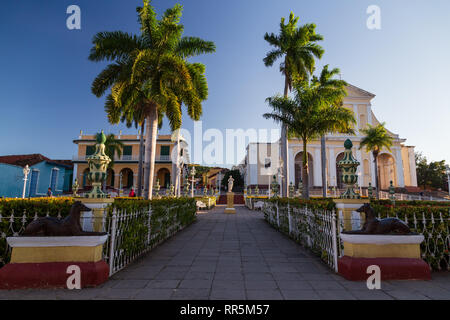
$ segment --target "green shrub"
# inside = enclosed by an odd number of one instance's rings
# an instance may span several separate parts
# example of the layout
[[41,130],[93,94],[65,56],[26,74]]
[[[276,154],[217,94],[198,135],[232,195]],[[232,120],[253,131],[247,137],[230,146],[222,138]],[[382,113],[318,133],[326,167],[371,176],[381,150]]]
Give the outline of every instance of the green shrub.
[[[10,198],[0,199],[0,268],[10,260],[10,251],[7,245],[6,237],[17,236],[21,234],[27,225],[33,221],[35,217],[43,217],[47,216],[54,217],[64,217],[68,215],[73,202],[73,198],[67,197],[54,197],[48,198],[40,197],[42,198],[20,199]],[[11,216],[13,216],[12,222],[11,220]]]
[[[148,208],[152,207],[151,225],[155,227],[159,232],[154,242],[162,241],[172,233],[194,221],[196,217],[196,211],[195,200],[190,198],[166,198],[150,200],[145,200],[134,198],[116,198],[114,202],[108,209],[108,215],[107,219],[110,219],[113,209],[122,210],[129,212],[140,212],[128,225],[124,226],[124,232],[125,236],[121,239],[122,249],[133,251],[140,250],[144,242],[144,236],[148,222]],[[13,199],[0,199],[0,268],[10,260],[10,250],[8,250],[6,238],[20,235],[28,224],[36,217],[44,217],[46,216],[63,218],[69,214],[74,199],[70,197],[53,197],[49,198]],[[10,218],[13,213],[15,218],[10,223]],[[168,213],[167,208],[172,208]],[[175,225],[175,230],[171,227]]]
[[[448,241],[450,235],[449,231],[450,207],[448,202],[416,201],[395,201],[395,205],[391,200],[371,200],[371,205],[374,210],[375,214],[381,218],[392,217],[397,217],[407,223],[412,231],[424,235],[425,240],[421,244],[421,251],[422,257],[430,266],[434,270],[450,270],[450,260],[449,251],[450,247]],[[266,201],[274,203],[278,203],[280,227],[279,228],[281,232],[288,234],[287,209],[288,202],[291,207],[303,207],[307,206],[314,210],[335,210],[335,205],[332,199],[323,198],[307,200],[294,198],[271,198]],[[307,232],[302,225],[298,225],[298,229],[302,232]],[[269,218],[265,211],[265,218],[270,222]],[[321,224],[318,218],[316,223]]]

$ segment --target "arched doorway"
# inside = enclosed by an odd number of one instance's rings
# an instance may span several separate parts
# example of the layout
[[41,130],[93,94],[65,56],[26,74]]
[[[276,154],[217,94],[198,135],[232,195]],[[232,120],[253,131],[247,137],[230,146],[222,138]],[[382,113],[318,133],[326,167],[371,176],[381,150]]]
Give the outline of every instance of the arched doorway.
[[335,161],[336,169],[336,184],[337,188],[341,189],[344,188],[344,185],[342,181],[342,167],[341,169],[338,165],[338,162],[342,160],[344,157],[344,153],[342,152],[338,154],[338,155],[336,158],[336,163]]
[[[297,188],[300,181],[300,180],[304,181],[302,173],[303,162],[302,157],[303,159],[303,152],[299,152],[295,157],[294,161],[295,167],[295,185]],[[308,154],[308,175],[309,187],[313,187],[314,178],[313,175],[314,170],[313,165],[313,158],[309,152]]]
[[106,187],[109,187],[113,188],[114,187],[114,183],[115,177],[114,175],[115,173],[113,169],[109,168],[107,171],[106,183]]
[[133,187],[134,178],[132,169],[127,168],[125,168],[121,170],[120,173],[122,176],[122,188],[129,189]]
[[384,153],[378,156],[378,171],[381,189],[388,189],[390,185],[390,181],[392,181],[394,186],[396,186],[397,185],[395,160],[394,159],[390,154]]
[[163,188],[167,188],[170,186],[171,180],[170,171],[166,168],[162,168],[158,170],[156,177],[156,179],[159,179],[160,186]]
[[89,170],[89,168],[87,168],[83,171],[82,182],[82,187],[84,188],[90,186],[91,186],[91,184],[88,178]]

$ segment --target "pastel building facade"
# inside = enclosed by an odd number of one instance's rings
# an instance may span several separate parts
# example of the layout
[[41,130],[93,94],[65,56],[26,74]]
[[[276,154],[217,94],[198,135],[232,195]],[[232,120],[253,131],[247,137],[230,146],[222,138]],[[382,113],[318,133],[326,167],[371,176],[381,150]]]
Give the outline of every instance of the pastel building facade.
[[[137,189],[139,163],[140,135],[125,135],[119,134],[114,137],[124,143],[121,158],[115,157],[113,167],[107,170],[106,186],[107,188],[119,190],[121,186],[123,190]],[[157,139],[155,165],[155,169],[154,184],[158,178],[161,188],[167,188],[171,183],[175,185],[176,173],[176,169],[175,164],[172,160],[173,152],[176,154],[177,143],[171,140],[171,135],[159,135]],[[82,133],[73,141],[77,146],[77,154],[73,157],[74,169],[74,179],[77,178],[80,188],[89,187],[90,183],[87,178],[89,170],[86,158],[95,151],[95,135],[83,135]],[[184,144],[180,144],[180,154],[187,164],[190,157]],[[145,147],[145,138],[144,140],[144,149]],[[144,181],[142,176],[142,182]]]
[[[363,135],[361,129],[366,128],[368,124],[375,125],[381,123],[375,116],[371,102],[375,95],[349,84],[343,107],[350,109],[354,112],[357,123],[355,127],[356,135],[348,135],[340,134],[326,135],[326,156],[327,162],[326,171],[328,187],[343,188],[340,169],[337,164],[344,156],[344,141],[348,138],[353,142],[353,155],[361,163],[357,170],[359,186],[366,188],[371,183],[375,188],[376,184],[372,153],[359,148]],[[388,189],[391,180],[396,188],[417,188],[417,182],[414,147],[404,144],[407,140],[388,130],[393,139],[393,145],[390,150],[382,149],[378,157],[378,167],[380,182],[380,186],[382,190]],[[242,164],[245,169],[245,179],[246,185],[267,185],[272,175],[278,175],[281,155],[279,142],[274,143],[250,143],[247,147],[246,156]],[[320,140],[309,141],[307,148],[309,171],[309,184],[311,188],[322,188],[321,147]],[[302,141],[298,139],[290,139],[288,148],[289,166],[289,181],[297,186],[302,179]]]
[[25,197],[38,197],[47,196],[48,188],[52,188],[52,195],[59,195],[71,191],[71,183],[73,175],[73,167],[70,160],[52,160],[40,154],[30,154],[26,155],[16,155],[0,156],[0,197],[15,198],[21,198],[23,194],[24,182],[24,174],[23,169],[27,164],[30,170],[27,179],[25,187]]

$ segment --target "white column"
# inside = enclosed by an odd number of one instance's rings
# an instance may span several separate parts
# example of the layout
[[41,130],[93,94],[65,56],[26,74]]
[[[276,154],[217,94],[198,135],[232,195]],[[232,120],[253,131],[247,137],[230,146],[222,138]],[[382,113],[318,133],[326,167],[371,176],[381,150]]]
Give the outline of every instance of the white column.
[[248,179],[248,184],[254,185],[258,184],[258,176],[261,172],[258,172],[258,168],[259,164],[264,162],[265,159],[261,158],[262,159],[259,158],[260,154],[257,150],[257,145],[253,144],[250,144],[248,148],[248,154],[249,152],[248,161],[248,165],[247,163],[248,170],[247,172],[249,176]]
[[373,121],[372,119],[372,115],[371,104],[369,104],[371,103],[367,104],[367,118],[368,124],[372,125]]
[[396,154],[395,158],[396,158],[397,179],[398,185],[399,187],[403,187],[405,186],[404,181],[404,174],[402,158],[401,153],[401,149],[400,147],[396,147]]
[[322,185],[322,181],[321,174],[322,170],[321,165],[321,159],[320,148],[315,148],[314,151],[314,160],[313,158],[314,166],[314,186],[319,187],[323,186]]
[[412,147],[408,148],[409,161],[410,171],[411,186],[413,186],[417,187],[417,178],[416,165],[415,160],[414,149],[415,148]]
[[329,149],[329,155],[327,163],[328,163],[330,175],[330,180],[329,182],[330,186],[336,186],[337,182],[336,171],[336,160],[335,155],[334,148],[330,146],[326,147]]
[[353,104],[353,109],[355,116],[356,122],[355,133],[358,134],[359,134],[359,126],[360,124],[358,110],[358,106],[357,104]]
[[370,151],[369,156],[369,163],[371,175],[371,181],[372,187],[377,187],[376,183],[376,179],[374,165],[374,160],[373,155]]
[[[73,171],[73,175],[72,179],[73,177],[72,181],[73,179],[72,183],[76,182],[75,181],[75,179],[77,179],[78,164],[76,162],[74,165]],[[81,181],[82,182],[78,181],[79,184],[83,182]]]
[[294,186],[295,184],[295,168],[294,153],[292,148],[290,146],[288,155],[289,159],[289,176],[288,185],[289,185],[291,181]]
[[361,164],[357,167],[356,175],[357,173],[357,176],[360,172],[360,174],[358,177],[358,185],[361,186],[363,185],[363,165],[361,152],[362,151],[357,148],[354,149],[356,149],[355,152],[357,161]]

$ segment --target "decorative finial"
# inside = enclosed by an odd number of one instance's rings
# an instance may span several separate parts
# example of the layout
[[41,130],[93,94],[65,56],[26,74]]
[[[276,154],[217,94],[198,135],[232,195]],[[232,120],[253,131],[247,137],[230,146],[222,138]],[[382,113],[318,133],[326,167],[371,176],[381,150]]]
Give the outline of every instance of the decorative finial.
[[353,156],[351,148],[354,146],[349,138],[344,143],[345,150],[343,159],[337,163],[338,167],[342,168],[342,180],[346,186],[346,190],[341,196],[341,198],[346,199],[360,199],[360,195],[356,193],[353,189],[354,185],[358,182],[358,176],[356,173],[357,168],[360,164]]

